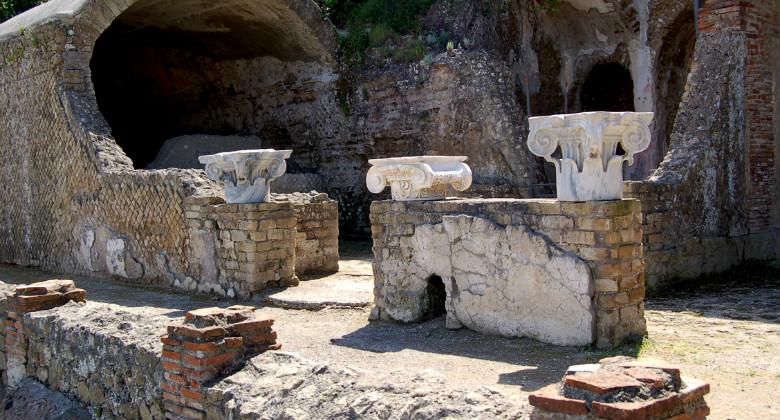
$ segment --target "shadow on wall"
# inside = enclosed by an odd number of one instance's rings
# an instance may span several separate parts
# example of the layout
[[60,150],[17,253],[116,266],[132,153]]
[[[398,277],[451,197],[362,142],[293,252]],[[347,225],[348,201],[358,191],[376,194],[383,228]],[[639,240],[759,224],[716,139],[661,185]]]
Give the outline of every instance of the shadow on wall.
[[[254,135],[268,139],[272,146],[281,149],[292,148],[290,133],[268,128],[258,115],[269,106],[284,106],[284,101],[296,101],[298,93],[287,92],[285,83],[299,74],[299,68],[315,62],[322,64],[328,53],[296,14],[279,1],[256,2],[239,0],[223,7],[205,7],[197,1],[160,2],[156,0],[139,0],[120,15],[96,42],[90,66],[99,109],[111,127],[113,136],[138,169],[146,168],[155,158],[166,140],[183,135]],[[279,99],[270,105],[261,96],[266,85],[283,87],[291,98]],[[292,165],[307,166],[307,162],[293,161]],[[186,16],[182,18],[182,10],[188,10]]]

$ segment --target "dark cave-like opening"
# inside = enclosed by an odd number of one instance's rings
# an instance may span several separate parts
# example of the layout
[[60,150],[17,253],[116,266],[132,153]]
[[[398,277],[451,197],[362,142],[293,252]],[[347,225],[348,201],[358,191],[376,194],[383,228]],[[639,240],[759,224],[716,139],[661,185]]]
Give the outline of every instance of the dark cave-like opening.
[[[156,157],[167,140],[189,135],[209,135],[194,140],[196,145],[211,153],[220,151],[221,136],[252,136],[254,140],[243,142],[233,139],[238,144],[258,144],[261,140],[270,147],[292,148],[292,135],[283,128],[265,123],[256,109],[269,103],[263,98],[264,92],[263,80],[263,65],[268,62],[281,68],[282,63],[317,61],[320,47],[296,16],[280,2],[237,1],[214,7],[204,8],[202,2],[187,0],[176,2],[160,2],[156,0],[139,0],[120,15],[96,42],[90,65],[96,98],[99,109],[111,128],[111,134],[138,169],[146,168]],[[289,167],[313,166],[307,162],[293,160]]]
[[428,279],[425,294],[425,300],[426,298],[423,320],[429,320],[437,317],[446,314],[446,309],[445,305],[446,299],[446,291],[445,286],[441,277],[437,275],[433,275]]
[[633,82],[631,74],[623,65],[616,63],[600,63],[593,67],[584,82],[580,91],[580,103],[582,112],[597,111],[634,111],[634,101]]
[[657,82],[657,103],[655,117],[655,145],[659,162],[666,153],[669,147],[674,124],[685,89],[693,60],[696,41],[696,31],[693,9],[685,9],[671,24],[659,51]]

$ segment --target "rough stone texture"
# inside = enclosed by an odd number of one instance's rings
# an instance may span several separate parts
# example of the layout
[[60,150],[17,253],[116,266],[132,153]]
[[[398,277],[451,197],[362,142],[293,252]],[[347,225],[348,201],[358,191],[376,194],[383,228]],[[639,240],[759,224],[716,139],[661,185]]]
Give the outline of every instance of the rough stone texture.
[[[675,280],[695,278],[701,275],[721,271],[747,260],[762,260],[778,258],[778,227],[769,223],[769,209],[772,205],[772,172],[765,168],[773,165],[773,153],[768,152],[766,142],[773,142],[768,115],[756,123],[751,106],[767,106],[770,89],[759,81],[767,78],[766,69],[756,69],[749,56],[768,53],[764,50],[777,42],[777,31],[770,28],[777,17],[760,16],[770,13],[766,1],[755,7],[747,7],[748,2],[741,3],[710,1],[702,12],[701,31],[694,54],[695,65],[689,78],[671,138],[671,149],[655,173],[644,183],[627,183],[625,194],[643,201],[645,233],[643,238],[648,268],[648,288],[654,292]],[[766,26],[744,25],[758,18]]]
[[[132,169],[132,162],[109,135],[111,129],[99,111],[92,84],[90,61],[95,41],[117,15],[136,2],[123,0],[56,2],[1,24],[3,39],[0,45],[0,102],[5,104],[0,111],[3,128],[0,132],[0,160],[15,163],[1,165],[0,176],[18,181],[0,185],[0,193],[8,198],[0,207],[0,262],[37,266],[44,269],[86,274],[105,273],[131,280],[170,286],[187,277],[190,261],[197,261],[201,256],[187,253],[191,249],[182,200],[186,197],[219,197],[219,189],[206,179],[202,171],[183,170],[137,171]],[[321,38],[320,52],[333,48],[332,34],[322,20],[317,5],[307,0],[281,0],[263,4],[277,9],[307,42]],[[316,42],[309,42],[307,50],[317,47]]]
[[28,314],[21,320],[28,343],[26,354],[26,374],[36,379],[53,390],[61,392],[107,414],[127,418],[162,418],[161,382],[163,373],[160,361],[159,330],[170,320],[167,316],[147,317],[142,319],[113,305],[90,303],[82,304],[70,303],[56,309]]
[[25,378],[17,387],[6,396],[2,403],[2,418],[6,420],[22,420],[39,419],[56,420],[87,419],[92,418],[86,409],[78,403],[71,400],[59,392],[53,391],[32,378]]
[[338,203],[324,194],[313,191],[309,193],[273,194],[275,202],[293,202],[297,222],[295,237],[295,271],[297,275],[331,273],[338,271],[339,265],[339,240]]
[[392,372],[385,376],[370,376],[358,370],[307,360],[291,353],[269,352],[251,359],[246,368],[226,378],[207,391],[205,405],[208,419],[245,419],[262,417],[277,418],[308,418],[312,416],[319,418],[372,418],[395,419],[473,418],[514,419],[523,416],[519,408],[505,401],[499,393],[488,388],[469,391],[449,388],[442,376],[434,371],[424,371],[414,376],[400,372]]
[[299,284],[295,271],[296,231],[297,221],[293,203],[275,202],[251,204],[209,204],[207,200],[187,200],[186,215],[191,237],[196,239],[191,242],[193,255],[205,256],[192,264],[195,268],[192,275],[180,280],[177,286],[188,290],[214,293],[229,297],[248,297],[253,293],[273,286],[293,286]]
[[[458,321],[486,331],[508,334],[507,326],[485,321],[482,317],[515,315],[531,308],[511,306],[549,294],[547,303],[553,306],[566,302],[581,315],[572,317],[584,331],[556,336],[553,332],[566,322],[535,325],[545,331],[521,331],[535,338],[566,344],[594,343],[600,347],[613,347],[628,337],[645,334],[644,307],[644,265],[642,251],[641,211],[638,200],[585,203],[563,203],[553,200],[474,199],[427,202],[373,202],[372,221],[374,241],[375,307],[372,316],[409,322],[422,320],[430,308],[430,293],[427,288],[429,278],[435,274],[442,279],[447,294],[446,307],[452,327]],[[509,277],[514,269],[537,277],[528,280],[529,290],[515,290],[517,278]],[[513,295],[507,291],[500,295],[488,290],[502,280],[510,283]],[[532,304],[539,323],[547,322],[549,307]],[[496,246],[483,246],[460,237],[474,229],[472,235]],[[586,313],[592,309],[595,313],[593,325],[588,325]],[[534,281],[544,284],[554,290],[537,291]],[[484,302],[467,294],[488,296]],[[513,255],[509,247],[527,250]],[[565,274],[574,277],[563,282],[558,277]],[[582,300],[585,295],[591,298],[591,303]],[[583,274],[581,262],[588,264]],[[457,218],[449,215],[474,216]],[[553,295],[556,285],[559,294]]]

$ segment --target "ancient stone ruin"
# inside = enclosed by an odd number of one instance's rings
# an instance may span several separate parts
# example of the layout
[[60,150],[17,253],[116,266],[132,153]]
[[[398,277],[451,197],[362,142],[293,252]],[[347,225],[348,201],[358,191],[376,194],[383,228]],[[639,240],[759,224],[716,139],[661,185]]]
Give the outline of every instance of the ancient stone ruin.
[[[276,418],[704,418],[708,384],[681,377],[678,368],[620,359],[581,365],[594,352],[640,353],[653,321],[649,298],[700,283],[701,277],[780,258],[780,3],[774,0],[233,0],[47,0],[0,23],[0,361],[5,415],[41,418],[88,412],[95,418],[189,419]],[[449,387],[452,377],[432,372],[386,372],[385,366],[429,366],[426,353],[453,356],[447,363],[465,371],[529,364],[543,377],[558,360],[577,359],[561,383],[535,378],[524,367],[503,374],[497,385],[517,387],[514,400],[492,390]],[[513,351],[463,350],[459,345],[482,342],[534,347],[527,360],[512,359]],[[342,366],[279,351],[286,329],[299,350],[349,361]],[[22,4],[11,0],[0,5],[0,17]],[[301,293],[294,305],[278,295]],[[326,348],[312,344],[326,334]]]
[[571,366],[559,384],[553,384],[536,392],[529,397],[530,404],[535,407],[531,418],[540,420],[547,419],[672,419],[676,420],[689,419],[705,419],[710,411],[703,397],[711,391],[709,384],[690,378],[681,377],[679,368],[649,361],[641,362],[628,358],[619,357],[602,360],[597,364]]

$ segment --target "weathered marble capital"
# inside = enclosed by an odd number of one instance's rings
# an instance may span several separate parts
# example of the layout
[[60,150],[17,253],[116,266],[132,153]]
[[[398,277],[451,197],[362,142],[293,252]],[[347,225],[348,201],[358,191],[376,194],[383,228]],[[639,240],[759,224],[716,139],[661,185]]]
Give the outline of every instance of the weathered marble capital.
[[472,172],[468,165],[464,163],[468,157],[460,156],[419,156],[368,160],[372,166],[368,172],[366,181],[368,189],[373,193],[380,193],[389,185],[393,200],[402,201],[444,199],[448,194],[448,186],[458,191],[465,191],[472,185]]
[[[557,196],[560,201],[593,201],[622,199],[623,190],[623,161],[632,166],[634,155],[647,149],[651,140],[650,124],[654,114],[647,112],[587,112],[585,113],[547,116],[529,118],[530,130],[528,145],[531,152],[554,164],[556,169]],[[618,154],[618,144],[622,147],[624,154]],[[556,153],[560,147],[560,158]]]
[[221,153],[210,155],[200,156],[199,161],[206,165],[205,169],[209,178],[223,183],[227,202],[233,204],[240,204],[264,202],[270,201],[270,182],[286,172],[286,160],[291,156],[292,150],[256,149]]

